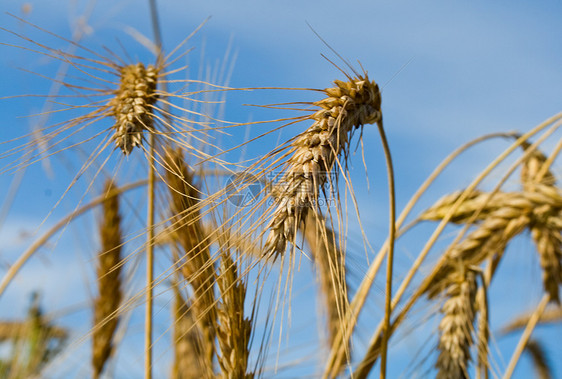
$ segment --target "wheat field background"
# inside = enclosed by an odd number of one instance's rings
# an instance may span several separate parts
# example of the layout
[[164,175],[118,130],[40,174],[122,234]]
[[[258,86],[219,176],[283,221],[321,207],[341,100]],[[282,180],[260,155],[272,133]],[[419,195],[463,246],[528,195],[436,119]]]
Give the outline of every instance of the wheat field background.
[[[542,315],[518,361],[511,378],[562,377],[560,306],[555,298],[561,282],[560,140],[562,7],[557,3],[425,4],[358,1],[350,2],[156,1],[164,63],[158,61],[151,1],[5,1],[0,8],[0,375],[7,378],[317,377],[508,377],[510,362],[528,322],[525,317],[542,308]],[[409,280],[406,276],[442,219],[450,218],[391,314],[385,311],[385,265],[382,265],[359,312],[350,343],[335,342],[338,332],[345,334],[344,316],[366,282],[390,232],[387,168],[378,125],[381,113],[394,165],[396,211],[399,215],[424,181],[453,150],[490,132],[499,134],[465,151],[446,168],[413,207],[395,239],[392,295]],[[318,102],[328,96],[324,110],[345,109],[350,98],[368,115],[357,116],[361,123],[321,141],[328,179],[316,179],[301,185],[317,186],[317,180],[326,180],[295,209],[289,208],[285,227],[286,246],[271,248],[270,233],[279,232],[275,222],[288,166],[300,180],[302,162],[291,154],[307,155],[312,123],[328,123],[339,116],[317,115],[293,124],[295,118],[315,113]],[[144,109],[135,114],[143,141],[129,150],[115,145],[117,125],[114,105],[131,94],[124,89],[122,67],[139,62],[164,68],[156,74],[157,89],[150,89],[150,80],[141,87]],[[154,245],[152,329],[150,373],[146,371],[146,245]],[[380,346],[370,343],[386,316],[397,325],[385,350],[387,367],[381,370]],[[462,202],[456,192],[468,188],[495,158],[512,149]],[[154,227],[146,226],[150,171],[154,174]],[[333,80],[355,83],[353,78],[366,72],[378,89],[364,83],[348,91]],[[487,302],[490,338],[482,340],[483,292]],[[15,263],[40,241],[39,247],[12,278]],[[470,352],[471,360],[450,358],[460,335],[460,355]],[[125,188],[116,206],[111,188]],[[345,273],[338,267],[338,254],[345,252]],[[155,150],[150,150],[150,131],[156,129]],[[526,138],[520,136],[542,124],[542,129]],[[100,199],[77,217],[68,216]],[[41,237],[56,228],[56,233],[42,242]],[[376,108],[380,88],[380,114]],[[377,359],[371,368],[373,348]]]

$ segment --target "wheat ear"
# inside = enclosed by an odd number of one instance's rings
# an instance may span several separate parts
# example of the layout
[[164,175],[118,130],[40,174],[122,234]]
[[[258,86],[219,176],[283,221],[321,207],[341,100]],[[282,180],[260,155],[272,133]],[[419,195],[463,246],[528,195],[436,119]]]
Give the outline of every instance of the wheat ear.
[[203,228],[199,211],[200,202],[199,197],[199,190],[193,185],[193,176],[186,164],[180,150],[167,149],[165,154],[166,180],[171,193],[172,228],[175,232],[176,239],[183,253],[177,263],[183,276],[193,289],[193,297],[191,301],[197,321],[203,335],[203,348],[209,377],[213,375],[213,359],[215,352],[215,340],[217,316],[214,289],[214,284],[216,280],[216,275],[209,249],[209,243],[203,232]]
[[239,278],[237,265],[232,259],[229,254],[228,250],[224,245],[221,251],[220,273],[217,281],[221,296],[218,308],[218,321],[217,336],[221,352],[218,359],[224,378],[235,379],[254,378],[253,374],[247,372],[248,368],[249,348],[250,340],[252,329],[252,319],[244,316],[244,306],[246,294],[246,285]]
[[[99,295],[96,299],[94,305],[94,326],[92,336],[92,363],[95,379],[100,376],[106,363],[113,351],[113,338],[119,320],[118,309],[122,300],[121,257],[122,238],[121,223],[121,218],[119,214],[119,201],[117,195],[110,195],[103,203],[103,220],[100,226],[101,250],[97,257],[97,279]],[[105,193],[115,192],[111,182],[107,182]]]
[[470,348],[473,342],[472,334],[475,315],[475,297],[477,288],[475,274],[469,270],[461,263],[456,270],[446,291],[448,298],[445,302],[442,308],[443,317],[439,326],[440,334],[440,338],[438,347],[440,352],[436,365],[438,372],[436,378],[441,379],[445,379],[456,378],[461,379],[468,378],[468,364],[470,360]]
[[[477,214],[474,222],[482,221],[488,217],[490,213],[502,207],[502,202],[505,198],[504,194],[500,193],[495,194],[491,200],[488,193],[478,191],[474,191],[464,198],[463,202],[459,204],[455,211],[450,217],[449,222],[460,224],[468,222]],[[464,191],[456,191],[439,199],[436,203],[420,215],[420,220],[426,220],[439,221],[443,219],[448,213],[462,195]]]
[[[342,321],[348,311],[349,306],[347,292],[347,285],[345,267],[345,258],[344,251],[337,247],[337,238],[334,232],[328,227],[323,217],[315,212],[309,212],[305,223],[303,223],[302,230],[304,237],[308,244],[313,257],[320,282],[320,287],[325,301],[325,305],[328,317],[329,347],[334,344],[336,337],[342,326]],[[341,371],[350,357],[342,356],[334,369],[337,373]]]
[[[545,204],[540,207],[536,208],[533,213],[533,221],[530,227],[532,236],[535,242],[539,256],[540,263],[543,271],[543,282],[545,290],[550,296],[551,301],[560,302],[559,295],[559,286],[562,282],[562,208],[558,207],[554,207],[550,204]],[[556,191],[554,175],[548,170],[542,170],[548,158],[540,151],[535,149],[522,164],[521,173],[521,179],[524,190],[529,193],[537,192],[537,188],[542,189],[548,188],[552,191]],[[529,149],[531,146],[528,142],[524,142],[521,147],[525,150]]]
[[141,63],[120,67],[120,87],[116,92],[114,97],[110,102],[112,113],[116,120],[113,137],[116,147],[120,148],[126,156],[132,151],[133,147],[141,145],[144,130],[152,131],[153,127],[152,105],[156,102],[157,98],[156,91],[158,72],[156,68],[151,65],[145,66]]
[[366,124],[378,122],[382,119],[380,91],[377,84],[365,75],[346,82],[335,80],[335,86],[324,90],[328,97],[313,104],[321,108],[309,117],[315,122],[291,143],[291,156],[287,163],[288,167],[280,183],[273,192],[277,202],[277,207],[268,226],[270,231],[265,244],[266,254],[276,256],[284,252],[288,242],[292,242],[298,227],[305,219],[309,209],[315,207],[322,187],[329,181],[329,175],[339,156],[346,157],[349,151],[349,141],[354,130]]
[[469,266],[472,265],[477,266],[487,258],[496,254],[501,255],[509,241],[515,236],[520,233],[529,225],[533,210],[539,198],[527,197],[522,194],[515,193],[507,195],[502,200],[502,207],[490,213],[488,217],[472,232],[462,241],[451,248],[447,254],[447,262],[436,274],[427,291],[430,297],[435,296],[447,286],[447,276],[456,270],[453,269],[459,260]]
[[172,379],[199,379],[207,376],[206,363],[203,359],[204,355],[202,349],[202,336],[196,322],[190,305],[186,302],[178,288],[178,284],[174,283],[173,287],[174,291],[174,303],[173,316],[174,334],[173,338],[174,354],[174,362],[171,375]]

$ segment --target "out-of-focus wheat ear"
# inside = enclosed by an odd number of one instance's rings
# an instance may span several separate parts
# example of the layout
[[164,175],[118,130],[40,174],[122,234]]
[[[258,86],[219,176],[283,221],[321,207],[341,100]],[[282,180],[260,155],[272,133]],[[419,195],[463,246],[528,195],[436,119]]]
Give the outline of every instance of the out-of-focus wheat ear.
[[209,248],[209,239],[204,236],[200,213],[200,193],[194,183],[193,176],[185,162],[181,150],[166,149],[164,163],[166,170],[165,178],[170,191],[171,201],[172,224],[170,228],[175,231],[176,242],[183,254],[176,263],[182,275],[193,290],[193,296],[190,302],[194,310],[194,315],[203,336],[203,348],[205,352],[206,362],[206,368],[209,377],[213,377],[213,358],[215,354],[215,342],[217,319],[214,285],[216,281],[216,274]]
[[[536,245],[539,256],[540,263],[543,271],[543,280],[545,291],[549,293],[551,301],[559,303],[559,285],[562,284],[562,208],[545,203],[540,207],[536,208],[533,213],[533,221],[531,227],[531,233]],[[540,151],[535,149],[527,159],[522,163],[521,172],[521,178],[524,191],[531,193],[543,190],[547,187],[551,189],[551,192],[556,192],[555,182],[555,178],[550,170],[543,171],[543,166],[548,158]],[[531,145],[526,142],[521,145],[525,151],[529,149]]]
[[322,188],[329,180],[334,164],[339,157],[347,158],[351,136],[356,129],[382,120],[381,105],[381,97],[378,85],[365,75],[346,82],[336,80],[333,87],[324,90],[327,97],[313,104],[321,108],[309,118],[314,121],[310,127],[291,142],[292,155],[287,162],[287,168],[281,180],[272,193],[276,200],[276,209],[267,227],[270,231],[265,244],[266,255],[275,257],[284,252],[288,242],[292,242],[301,222],[305,221],[308,210],[316,206]]
[[[117,195],[111,195],[102,203],[103,217],[100,227],[101,249],[97,257],[97,281],[99,294],[94,303],[94,324],[92,336],[92,364],[95,378],[100,376],[106,363],[113,351],[113,338],[119,319],[118,310],[122,300],[121,255],[122,240],[121,219],[119,212],[119,201]],[[110,193],[114,188],[110,181],[105,186],[105,193]]]
[[[319,278],[321,291],[324,298],[328,322],[328,347],[332,346],[343,324],[344,319],[349,307],[345,265],[345,252],[338,247],[337,238],[332,230],[327,226],[324,218],[319,214],[315,212],[309,212],[305,221],[301,227],[302,232],[309,246]],[[347,361],[350,360],[349,351],[347,358],[344,354],[333,370],[340,372],[345,366]]]
[[124,66],[120,68],[120,87],[115,92],[114,98],[110,102],[112,114],[116,120],[113,137],[116,147],[119,147],[126,156],[132,151],[133,147],[142,145],[143,131],[147,130],[153,132],[153,116],[152,105],[156,103],[157,97],[156,92],[158,72],[155,66],[149,65],[145,67],[141,62],[136,64]]
[[254,374],[248,371],[249,347],[252,329],[252,319],[245,317],[244,308],[246,293],[246,284],[239,278],[237,265],[229,255],[229,249],[222,247],[220,255],[220,272],[217,280],[221,298],[218,307],[218,323],[217,334],[220,352],[218,361],[224,378],[233,379],[253,378]]
[[503,199],[501,208],[491,212],[481,224],[463,240],[451,247],[447,253],[447,261],[436,274],[433,281],[428,287],[427,292],[430,298],[434,297],[447,287],[449,283],[448,276],[455,273],[455,267],[459,261],[468,266],[478,266],[487,258],[502,254],[509,241],[529,226],[534,208],[540,200],[535,197],[530,197],[517,193],[513,193]]
[[553,371],[544,348],[537,340],[532,339],[527,342],[525,347],[525,351],[529,354],[532,359],[535,370],[537,375],[536,378],[539,379],[550,379],[554,378]]
[[[554,185],[556,181],[554,176],[550,170],[546,170],[543,175],[542,170],[543,163],[544,165],[548,158],[539,149],[534,149],[532,153],[522,162],[521,169],[521,180],[524,190],[532,190],[532,185],[532,184],[537,183],[550,186]],[[524,141],[521,145],[524,151],[530,149],[531,143]],[[528,188],[530,184],[531,188]]]
[[197,379],[204,378],[208,374],[205,368],[206,364],[204,354],[202,350],[202,336],[194,318],[190,305],[186,302],[178,288],[178,284],[174,283],[173,287],[175,296],[174,298],[173,321],[174,331],[173,335],[174,361],[171,378],[174,379]]
[[[542,314],[538,322],[542,324],[547,323],[562,323],[562,307],[554,306],[546,309]],[[512,332],[523,328],[527,325],[532,314],[525,314],[520,316],[519,316],[513,320],[507,325],[501,329],[501,334],[507,334]]]
[[546,223],[542,225],[538,224],[534,224],[531,228],[531,233],[536,245],[539,256],[540,263],[543,271],[543,283],[545,291],[550,295],[550,300],[555,302],[560,303],[559,292],[559,287],[562,282],[562,232],[560,216],[562,210],[558,210],[558,216],[552,215],[549,218],[558,218],[557,223],[548,223],[548,218]]
[[447,298],[441,310],[443,317],[439,325],[440,337],[438,348],[440,352],[436,365],[438,372],[436,378],[441,379],[457,378],[461,379],[468,378],[468,366],[470,359],[470,348],[473,342],[473,324],[475,316],[475,298],[477,286],[474,272],[470,271],[460,262],[446,291]]
[[478,364],[477,373],[479,373],[478,378],[483,377],[487,379],[489,376],[489,362],[488,358],[489,350],[490,330],[489,325],[489,309],[487,285],[486,282],[485,275],[481,275],[482,283],[476,294],[476,302],[478,314],[478,327],[476,335],[477,339],[477,350]]
[[[482,221],[488,217],[490,213],[500,207],[504,196],[501,192],[495,194],[491,200],[489,194],[478,191],[472,191],[457,208],[450,218],[450,222],[459,224],[469,222],[475,215],[474,222]],[[439,199],[435,204],[421,214],[419,218],[421,220],[439,221],[443,219],[461,196],[464,191],[456,191]]]

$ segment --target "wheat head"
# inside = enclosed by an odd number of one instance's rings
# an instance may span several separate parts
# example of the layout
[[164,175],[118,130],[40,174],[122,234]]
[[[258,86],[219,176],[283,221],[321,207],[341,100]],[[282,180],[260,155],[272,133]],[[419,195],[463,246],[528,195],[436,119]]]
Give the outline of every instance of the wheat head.
[[274,188],[273,195],[278,203],[272,218],[268,225],[270,231],[265,244],[266,254],[276,256],[284,252],[288,243],[293,241],[299,224],[305,220],[308,210],[316,205],[321,189],[329,180],[328,176],[340,156],[346,157],[349,151],[349,141],[354,130],[366,124],[382,121],[381,104],[381,97],[378,85],[365,75],[346,82],[335,80],[334,87],[323,90],[327,97],[313,104],[321,108],[309,117],[314,121],[311,126],[291,143],[292,156],[288,160],[286,170],[280,184]]
[[441,379],[459,378],[457,379],[468,378],[468,364],[470,360],[470,348],[473,342],[472,332],[475,315],[475,297],[477,288],[475,274],[469,270],[461,263],[455,272],[449,286],[446,290],[446,295],[448,298],[445,302],[441,310],[443,317],[439,325],[440,334],[440,338],[438,347],[440,352],[436,365],[438,372],[436,378]]
[[246,295],[246,284],[240,280],[238,273],[238,266],[232,259],[229,254],[228,249],[222,249],[221,253],[220,272],[217,281],[221,297],[218,307],[218,321],[217,336],[221,352],[218,361],[224,378],[235,379],[253,378],[253,374],[247,372],[248,368],[248,361],[250,354],[249,347],[252,330],[252,319],[244,317],[244,306]]
[[170,228],[174,231],[175,241],[182,252],[181,256],[175,258],[176,264],[187,283],[193,288],[193,298],[189,300],[194,310],[194,315],[203,336],[203,348],[209,377],[213,375],[213,359],[215,352],[215,341],[217,317],[214,284],[216,280],[216,275],[209,249],[209,243],[204,234],[198,207],[200,206],[199,191],[194,185],[193,176],[184,160],[183,155],[180,149],[166,149],[164,163],[166,170],[166,182],[170,190],[171,202],[172,224]]
[[115,96],[110,102],[112,113],[116,120],[113,137],[116,147],[119,147],[126,156],[132,151],[133,147],[141,145],[144,130],[152,131],[153,125],[151,106],[156,102],[157,98],[155,92],[157,84],[158,70],[152,65],[145,66],[141,63],[120,67],[120,88],[115,92]]
[[[349,307],[345,265],[345,252],[338,247],[336,234],[326,225],[326,220],[320,215],[313,212],[309,212],[305,221],[301,226],[303,235],[309,246],[313,258],[320,283],[320,287],[324,298],[326,311],[328,315],[328,347],[333,345],[342,325],[342,321],[347,313]],[[345,367],[347,357],[344,355],[334,368],[338,373]]]
[[[103,203],[103,219],[100,230],[102,250],[98,255],[97,274],[97,279],[99,295],[96,299],[94,305],[94,327],[92,337],[92,364],[95,378],[100,376],[107,361],[113,350],[113,338],[119,319],[117,312],[122,300],[121,259],[122,236],[121,225],[121,218],[119,214],[119,203],[117,194],[107,198]],[[114,188],[112,183],[108,182],[105,189],[105,193],[110,193]]]
[[198,379],[203,378],[207,374],[204,357],[202,338],[203,338],[195,320],[191,306],[185,300],[178,287],[176,282],[173,286],[174,292],[173,323],[174,330],[173,334],[174,362],[171,375],[172,379]]

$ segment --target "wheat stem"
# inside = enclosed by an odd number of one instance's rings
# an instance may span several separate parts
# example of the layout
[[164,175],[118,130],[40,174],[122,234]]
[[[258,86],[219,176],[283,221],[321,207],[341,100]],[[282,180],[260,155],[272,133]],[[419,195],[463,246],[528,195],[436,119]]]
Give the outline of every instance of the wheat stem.
[[146,277],[146,303],[145,326],[145,379],[152,379],[152,318],[153,314],[152,310],[153,306],[153,282],[154,264],[153,260],[154,244],[154,206],[155,174],[154,165],[155,161],[154,156],[154,135],[152,132],[149,137],[150,152],[149,159],[148,192],[147,227],[147,243],[146,252],[147,256]]
[[380,120],[377,124],[381,139],[384,151],[387,166],[389,201],[389,246],[387,258],[387,271],[386,280],[385,303],[385,310],[382,345],[381,350],[381,378],[384,379],[386,376],[386,367],[388,343],[390,336],[390,326],[392,291],[392,278],[395,236],[396,232],[396,227],[395,223],[396,217],[395,192],[394,173],[390,150],[384,130],[381,116]]

